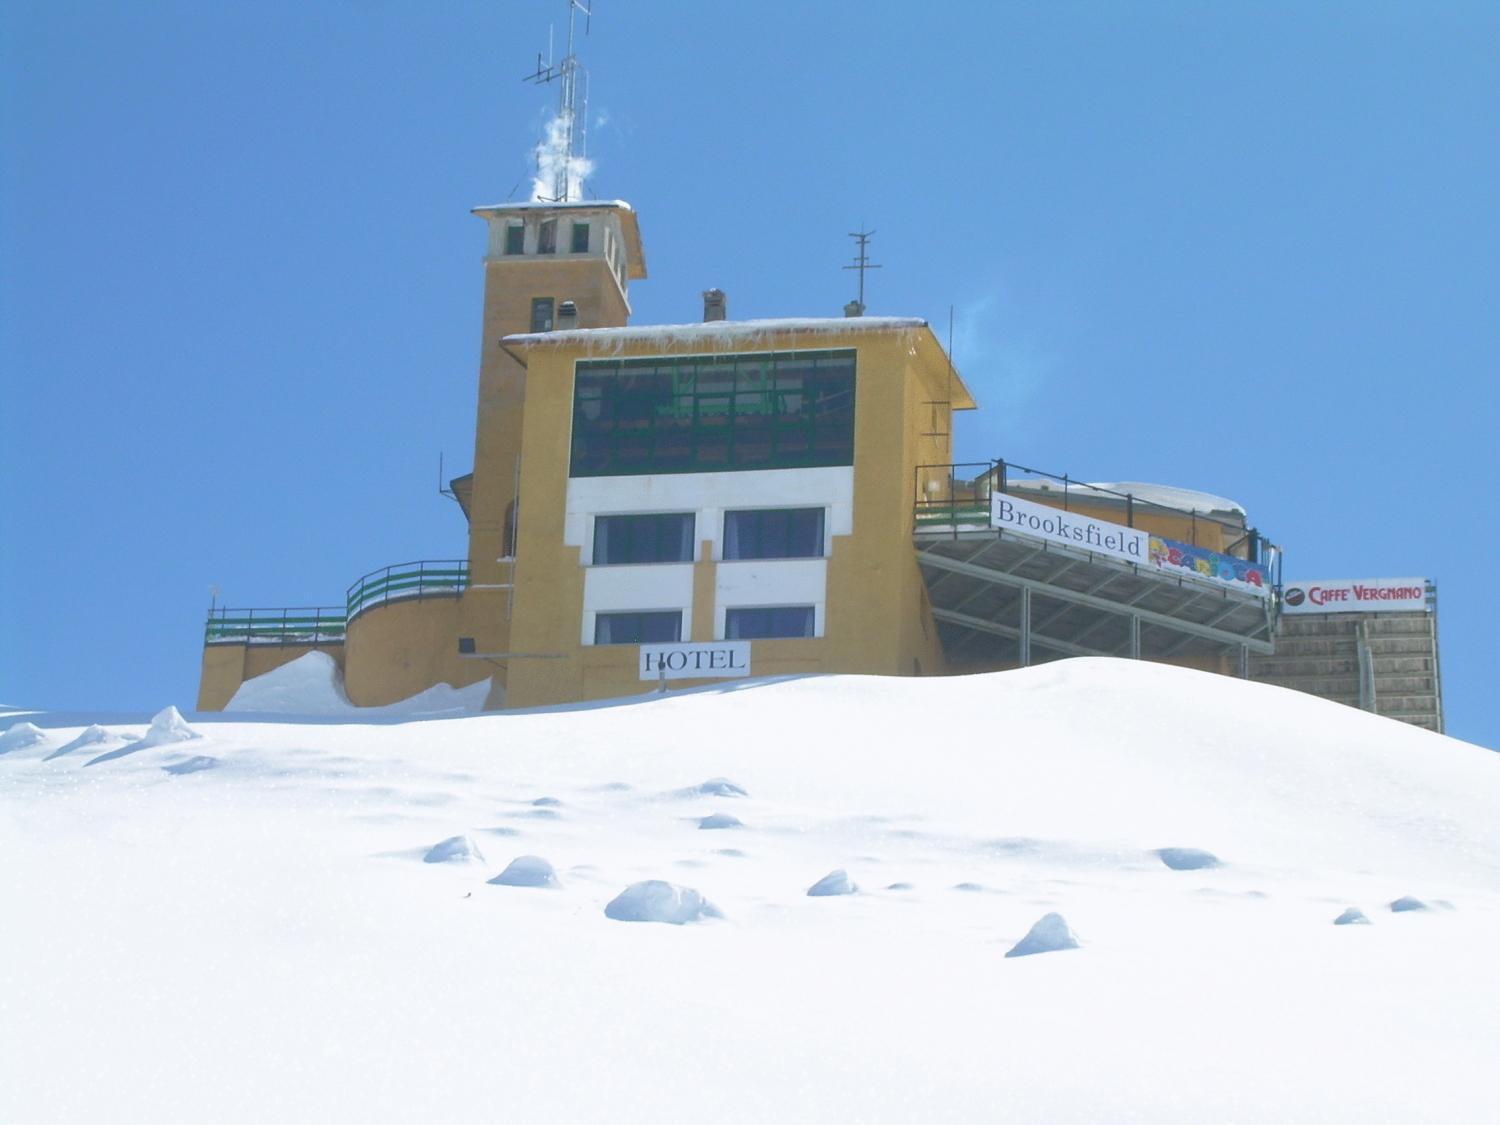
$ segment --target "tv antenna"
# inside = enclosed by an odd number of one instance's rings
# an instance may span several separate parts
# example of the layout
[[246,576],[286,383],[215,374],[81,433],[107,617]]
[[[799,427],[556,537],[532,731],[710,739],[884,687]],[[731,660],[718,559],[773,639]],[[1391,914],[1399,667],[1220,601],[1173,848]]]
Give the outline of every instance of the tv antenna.
[[[591,9],[580,0],[569,0],[567,54],[557,63],[552,62],[552,32],[549,27],[549,42],[546,58],[539,51],[535,71],[522,80],[541,85],[560,79],[559,109],[554,121],[557,131],[555,139],[549,124],[549,135],[538,148],[539,172],[542,149],[556,147],[562,150],[553,154],[553,195],[538,197],[545,202],[567,203],[576,195],[581,195],[581,176],[576,178],[578,191],[574,191],[574,169],[582,167],[586,159],[586,141],[588,77],[574,50],[576,14],[581,11],[585,17],[584,36],[588,34],[591,23]],[[579,112],[579,81],[582,77],[582,113]]]
[[854,315],[863,315],[865,308],[865,275],[867,270],[883,268],[881,265],[870,263],[867,251],[869,241],[876,232],[864,230],[862,224],[859,232],[850,232],[849,236],[856,241],[858,250],[853,263],[842,268],[846,270],[857,270],[859,275],[859,286]]

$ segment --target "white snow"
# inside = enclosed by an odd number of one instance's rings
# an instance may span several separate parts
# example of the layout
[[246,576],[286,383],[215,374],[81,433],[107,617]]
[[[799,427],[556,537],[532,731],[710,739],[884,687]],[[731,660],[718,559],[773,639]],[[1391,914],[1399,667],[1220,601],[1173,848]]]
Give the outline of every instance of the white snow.
[[733,815],[722,813],[713,813],[699,818],[698,827],[702,830],[716,830],[733,829],[743,827],[742,821]]
[[615,354],[630,344],[648,344],[659,347],[699,345],[714,348],[746,343],[754,344],[791,333],[827,334],[855,331],[910,331],[928,327],[925,319],[904,317],[772,318],[737,321],[716,321],[669,325],[646,325],[515,334],[504,337],[501,344],[519,346],[583,346],[588,354]]
[[836,869],[821,878],[806,890],[806,894],[811,897],[819,897],[849,895],[856,893],[858,888],[844,869]]
[[32,747],[44,742],[47,736],[43,730],[29,721],[22,721],[12,725],[0,733],[0,754]]
[[[527,1121],[610,1122],[1049,1122],[1463,1122],[1492,1120],[1500,1002],[1500,755],[1301,694],[1159,665],[1101,658],[965,679],[809,678],[667,694],[613,706],[401,721],[341,715],[324,722],[195,715],[196,739],[155,745],[85,767],[87,755],[0,754],[0,1122]],[[25,712],[52,748],[97,724],[118,740],[145,732],[144,721]],[[1086,942],[1065,956],[1005,957],[1046,914],[1059,914]],[[620,925],[604,912],[623,890],[649,884],[615,910],[675,915],[722,907],[723,919],[704,925]],[[729,796],[698,791],[706,779],[734,778],[735,849],[696,824]],[[486,885],[523,853],[539,859],[560,885],[545,891]],[[864,892],[827,902],[805,895],[814,877],[836,869],[855,875]],[[422,863],[436,840],[469,838],[486,861]],[[1171,871],[1159,855],[1169,845],[1212,852],[1223,866]],[[161,771],[197,757],[220,765],[175,777]],[[1375,924],[1330,924],[1351,907]],[[1408,896],[1433,909],[1392,912]]]
[[679,925],[722,916],[697,890],[660,880],[646,880],[629,886],[605,906],[605,916],[616,921],[665,923]]
[[489,678],[461,688],[442,683],[399,702],[379,707],[359,707],[350,702],[345,692],[338,663],[328,653],[314,651],[243,683],[225,707],[226,712],[312,716],[435,716],[453,714],[473,714],[481,711],[490,689]]
[[424,854],[423,859],[425,863],[484,863],[484,858],[475,842],[466,835],[459,835],[447,838],[435,844]]
[[119,737],[98,724],[91,724],[74,739],[55,750],[47,756],[47,761],[63,756],[76,750],[89,746],[99,745],[113,741]]
[[1020,941],[1004,955],[1008,958],[1020,957],[1043,953],[1074,949],[1079,947],[1078,941],[1062,915],[1051,911],[1040,918]]
[[1231,499],[1204,492],[1172,486],[1132,481],[1117,482],[1094,482],[1077,487],[1131,495],[1137,500],[1157,504],[1177,510],[1207,514],[1230,514],[1244,518],[1246,514],[1243,506]]
[[542,888],[559,888],[561,885],[553,865],[547,860],[539,856],[525,855],[513,859],[500,874],[488,881],[492,884],[508,886]]
[[1157,850],[1157,855],[1168,868],[1175,870],[1197,870],[1218,867],[1221,863],[1217,856],[1203,849],[1188,847],[1168,847]]

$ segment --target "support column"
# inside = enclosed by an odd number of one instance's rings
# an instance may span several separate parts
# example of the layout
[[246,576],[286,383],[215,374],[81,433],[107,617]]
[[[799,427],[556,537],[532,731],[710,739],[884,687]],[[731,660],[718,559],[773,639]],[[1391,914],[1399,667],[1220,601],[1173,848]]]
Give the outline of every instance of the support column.
[[1248,646],[1240,645],[1238,653],[1238,674],[1241,679],[1249,679],[1250,675],[1250,652]]
[[1131,615],[1130,619],[1129,640],[1129,654],[1131,659],[1139,660],[1141,656],[1141,621],[1138,615]]
[[1027,588],[1021,588],[1020,597],[1019,646],[1020,650],[1019,662],[1021,667],[1029,667],[1031,662],[1031,590]]

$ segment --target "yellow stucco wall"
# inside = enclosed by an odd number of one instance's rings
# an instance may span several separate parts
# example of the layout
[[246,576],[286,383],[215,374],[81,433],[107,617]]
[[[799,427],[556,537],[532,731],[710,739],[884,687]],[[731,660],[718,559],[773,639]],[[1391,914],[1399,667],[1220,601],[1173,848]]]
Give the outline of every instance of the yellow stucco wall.
[[345,690],[351,702],[359,706],[380,706],[406,699],[441,682],[460,688],[491,676],[495,668],[483,660],[460,658],[457,649],[462,610],[460,597],[430,597],[383,603],[366,609],[348,623],[343,666]]

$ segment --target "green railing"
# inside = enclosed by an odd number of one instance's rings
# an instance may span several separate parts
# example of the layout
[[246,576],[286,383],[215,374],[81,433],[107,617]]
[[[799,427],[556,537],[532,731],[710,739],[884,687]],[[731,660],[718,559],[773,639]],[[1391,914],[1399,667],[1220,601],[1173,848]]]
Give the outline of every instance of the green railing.
[[390,601],[438,596],[458,596],[468,586],[468,565],[466,559],[412,562],[392,565],[363,576],[348,588],[346,599],[346,618],[351,621],[367,608]]
[[344,607],[238,609],[215,607],[210,610],[205,631],[205,644],[265,644],[296,645],[343,644],[349,622],[367,608],[393,601],[462,594],[468,583],[468,563],[464,560],[410,562],[389,566],[365,575],[348,588]]
[[325,607],[242,609],[216,607],[210,610],[205,631],[205,645],[224,644],[268,644],[295,645],[342,644],[345,638],[347,615],[342,607]]

